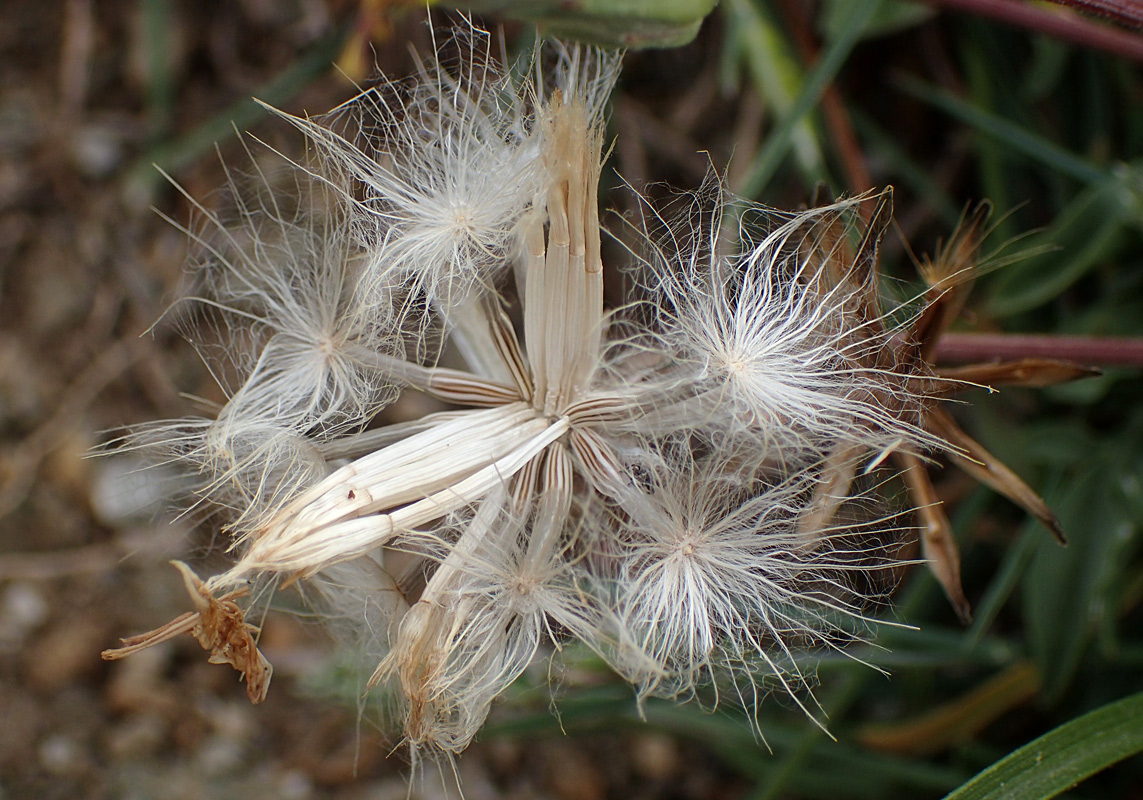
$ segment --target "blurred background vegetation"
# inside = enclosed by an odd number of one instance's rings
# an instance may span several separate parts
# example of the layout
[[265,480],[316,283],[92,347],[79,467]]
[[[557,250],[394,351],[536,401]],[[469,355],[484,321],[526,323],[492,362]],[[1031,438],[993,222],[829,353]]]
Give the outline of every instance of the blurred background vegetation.
[[[825,657],[817,690],[834,742],[778,697],[765,703],[757,723],[764,745],[736,713],[650,702],[641,721],[630,690],[586,657],[558,677],[554,705],[545,664],[513,691],[459,767],[468,798],[939,798],[1027,742],[1078,719],[1036,752],[1062,769],[1059,787],[1143,745],[1143,567],[1139,532],[1143,514],[1143,34],[1066,8],[1014,0],[725,0],[703,21],[710,2],[585,2],[577,15],[567,5],[503,1],[478,8],[513,52],[535,39],[535,20],[552,30],[671,48],[631,51],[611,115],[614,168],[635,187],[654,180],[694,188],[712,164],[741,195],[787,209],[806,203],[820,184],[839,195],[892,184],[898,221],[882,247],[883,269],[899,283],[918,285],[913,259],[950,235],[965,205],[988,198],[995,209],[985,253],[1028,255],[982,275],[954,332],[978,334],[971,360],[1035,352],[1102,365],[1103,376],[1059,387],[974,393],[953,411],[963,426],[1046,497],[1071,541],[1066,549],[1013,505],[952,470],[934,469],[934,481],[955,525],[974,622],[963,627],[926,570],[908,571],[886,618],[915,628],[887,627],[861,656],[893,673],[890,679],[845,657]],[[321,634],[292,616],[270,615],[262,643],[278,670],[269,702],[252,710],[228,669],[207,666],[190,640],[111,666],[97,659],[116,636],[153,627],[186,609],[176,574],[161,564],[188,553],[183,524],[154,515],[155,481],[142,481],[128,497],[105,488],[124,481],[111,463],[80,458],[116,425],[189,413],[187,395],[218,399],[218,390],[191,350],[168,325],[142,337],[178,291],[185,238],[149,209],[186,221],[191,211],[152,166],[158,165],[206,203],[223,176],[218,157],[243,158],[235,127],[297,154],[302,142],[264,117],[251,95],[294,112],[320,113],[348,98],[376,65],[392,76],[411,71],[409,47],[432,48],[426,17],[445,23],[445,12],[391,0],[249,0],[209,3],[157,0],[11,0],[0,33],[0,681],[0,798],[405,797],[401,757],[385,758],[394,741],[325,696],[334,682]],[[1143,798],[1143,761],[1136,755],[1078,785],[1069,798]],[[1030,791],[969,797],[1051,795],[1019,774],[1007,783]],[[424,797],[445,795],[430,773]],[[944,355],[970,357],[953,338]]]

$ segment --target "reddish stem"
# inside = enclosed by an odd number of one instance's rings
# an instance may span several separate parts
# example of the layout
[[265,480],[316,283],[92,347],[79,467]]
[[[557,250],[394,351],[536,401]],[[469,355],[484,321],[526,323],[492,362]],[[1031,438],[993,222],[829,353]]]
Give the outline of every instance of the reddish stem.
[[1101,16],[1121,24],[1143,28],[1143,8],[1137,0],[1052,0],[1052,2]]
[[1143,367],[1143,338],[1070,336],[1047,335],[946,333],[938,342],[936,356],[938,362],[968,363],[1027,358],[1052,358],[1083,364]]
[[[959,10],[995,19],[1136,61],[1143,61],[1143,39],[1134,33],[1090,20],[1075,14],[1055,12],[1022,0],[920,0],[930,4]],[[1055,0],[1061,4],[1093,11],[1099,10],[1115,20],[1143,27],[1143,9],[1138,4],[1119,2],[1115,0]]]

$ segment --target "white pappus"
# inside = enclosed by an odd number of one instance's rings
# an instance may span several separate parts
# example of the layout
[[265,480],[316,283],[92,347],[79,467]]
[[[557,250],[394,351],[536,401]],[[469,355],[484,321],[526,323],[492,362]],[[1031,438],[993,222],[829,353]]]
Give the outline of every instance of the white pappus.
[[[942,444],[917,423],[928,402],[924,369],[894,357],[895,309],[882,310],[876,282],[876,246],[888,214],[886,197],[866,226],[857,212],[863,197],[788,215],[747,206],[727,196],[715,177],[676,213],[644,201],[645,214],[615,233],[633,288],[626,305],[607,311],[599,201],[606,99],[620,71],[618,54],[554,44],[521,71],[498,65],[481,30],[457,32],[458,66],[425,63],[409,82],[385,82],[323,119],[290,119],[311,142],[311,159],[295,167],[286,200],[275,182],[231,224],[214,215],[198,239],[209,255],[195,302],[245,349],[230,398],[214,419],[151,427],[133,440],[200,473],[199,501],[227,507],[233,566],[203,584],[210,597],[231,598],[252,582],[296,581],[376,663],[372,682],[390,682],[401,701],[406,738],[414,746],[452,754],[468,746],[500,693],[542,652],[569,639],[582,640],[646,695],[687,697],[708,686],[749,701],[773,684],[795,693],[806,677],[794,656],[809,646],[837,647],[852,635],[838,618],[857,619],[884,588],[875,576],[896,563],[899,520],[876,503],[858,474],[894,450],[922,453]],[[400,391],[423,391],[455,407],[413,422],[385,425],[379,413]],[[231,635],[202,610],[195,633],[214,656],[244,670],[255,662],[233,655]],[[437,365],[446,346],[464,362],[460,368]]]

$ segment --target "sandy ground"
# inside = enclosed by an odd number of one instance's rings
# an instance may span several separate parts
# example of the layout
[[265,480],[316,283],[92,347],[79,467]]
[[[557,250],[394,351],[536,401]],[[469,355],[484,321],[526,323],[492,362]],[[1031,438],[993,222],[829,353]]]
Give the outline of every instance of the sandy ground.
[[[340,20],[349,19],[375,41],[377,61],[398,74],[409,67],[406,40],[427,41],[423,17],[372,26],[357,5],[311,0],[172,5],[166,11],[126,0],[6,2],[0,40],[0,586],[0,798],[279,798],[406,798],[407,765],[390,737],[358,722],[356,711],[313,696],[304,681],[321,670],[330,645],[321,632],[287,615],[270,615],[261,644],[278,669],[268,702],[252,708],[231,670],[209,665],[189,637],[111,665],[98,656],[120,636],[149,629],[187,610],[187,599],[169,559],[194,557],[204,541],[155,511],[162,482],[145,476],[131,492],[123,488],[132,463],[86,457],[121,425],[188,414],[188,395],[218,400],[220,392],[196,356],[168,324],[147,332],[176,295],[186,251],[185,236],[155,211],[185,223],[190,207],[149,165],[164,162],[190,194],[208,201],[223,175],[211,143],[192,140],[202,123],[260,91],[314,51]],[[715,797],[735,784],[667,737],[648,734],[478,743],[459,766],[468,797]],[[287,99],[290,110],[320,112],[349,97],[353,89],[326,59]],[[697,146],[666,138],[664,121],[648,128],[651,144],[631,143],[624,156],[635,178],[647,162],[644,146],[673,148],[688,178],[706,168]],[[246,128],[296,149],[299,141],[257,119]],[[441,797],[452,778],[436,779],[431,768],[416,796]],[[633,101],[620,106],[621,117],[649,119],[651,111]],[[219,145],[228,158],[240,153],[236,136],[223,130]],[[350,41],[364,61],[372,58],[366,46]]]

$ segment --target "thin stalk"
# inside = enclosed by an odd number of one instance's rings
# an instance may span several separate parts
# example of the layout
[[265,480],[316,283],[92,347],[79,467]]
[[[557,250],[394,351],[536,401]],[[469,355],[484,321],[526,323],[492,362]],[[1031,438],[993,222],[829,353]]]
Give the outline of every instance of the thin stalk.
[[1102,16],[1122,24],[1143,28],[1143,9],[1136,0],[1051,0],[1055,3]]
[[948,333],[943,336],[937,346],[936,356],[938,361],[960,363],[1027,358],[1053,358],[1085,364],[1143,367],[1143,338],[1127,337],[1101,337],[1035,334],[972,333]]
[[[941,7],[963,11],[1009,23],[1015,26],[1136,61],[1143,61],[1143,36],[1084,18],[1076,14],[1060,13],[1023,0],[916,0]],[[1133,0],[1052,0],[1059,4],[1098,13],[1116,21],[1137,27],[1143,27],[1143,7]]]

